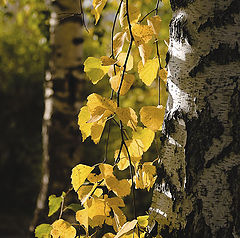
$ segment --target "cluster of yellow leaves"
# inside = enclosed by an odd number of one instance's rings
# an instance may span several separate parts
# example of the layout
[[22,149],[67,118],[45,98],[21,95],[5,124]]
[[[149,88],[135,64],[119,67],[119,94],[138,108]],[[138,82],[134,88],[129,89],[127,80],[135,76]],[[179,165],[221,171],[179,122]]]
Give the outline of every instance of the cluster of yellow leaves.
[[[165,106],[165,102],[157,106],[145,106],[141,108],[139,113],[141,122],[144,126],[139,126],[138,115],[131,106],[126,108],[119,107],[115,100],[106,98],[94,93],[88,96],[86,105],[82,107],[78,116],[78,123],[82,136],[84,142],[89,135],[95,144],[99,143],[107,121],[116,118],[130,131],[131,136],[126,135],[127,138],[122,143],[121,149],[116,150],[114,154],[115,162],[115,166],[103,163],[92,167],[86,165],[80,164],[73,168],[71,177],[73,189],[76,193],[81,204],[71,204],[64,208],[73,210],[76,214],[75,219],[84,229],[87,235],[79,237],[89,237],[89,232],[90,228],[102,227],[104,223],[114,228],[115,234],[111,233],[107,233],[102,237],[109,238],[129,238],[133,236],[139,238],[143,238],[145,233],[143,232],[148,224],[148,216],[141,216],[133,220],[128,222],[122,210],[125,206],[123,198],[131,194],[131,188],[151,190],[156,179],[156,168],[152,162],[142,162],[142,156],[144,152],[148,151],[155,137],[155,132],[161,130],[164,118]],[[132,4],[128,6],[128,15],[127,17],[126,2],[122,1],[119,16],[119,23],[122,30],[113,36],[113,54],[111,57],[105,56],[98,58],[92,57],[88,57],[84,64],[84,71],[93,84],[97,84],[101,80],[108,77],[111,89],[118,95],[122,96],[127,94],[137,78],[132,69],[137,69],[139,79],[148,86],[152,85],[156,78],[160,78],[160,86],[161,94],[167,95],[166,88],[167,71],[160,66],[161,60],[157,57],[152,57],[154,43],[157,42],[161,24],[161,19],[159,16],[147,17],[146,25],[140,19],[141,15],[140,8]],[[60,218],[51,224],[43,224],[37,227],[35,231],[36,237],[71,238],[76,237],[77,233],[76,229],[69,223]],[[49,198],[49,217],[63,207],[65,195],[65,192],[59,197],[52,195]],[[108,0],[92,0],[92,12],[95,17],[95,25],[99,20],[102,12]],[[114,169],[123,170],[127,169],[129,166],[133,166],[134,172],[133,180],[125,179],[119,180],[114,173]],[[132,55],[124,51],[126,44],[130,42],[132,35],[134,39],[133,45],[139,54],[141,60],[138,63]],[[97,174],[93,171],[96,167],[101,172]],[[136,232],[136,227],[142,228],[140,233]]]

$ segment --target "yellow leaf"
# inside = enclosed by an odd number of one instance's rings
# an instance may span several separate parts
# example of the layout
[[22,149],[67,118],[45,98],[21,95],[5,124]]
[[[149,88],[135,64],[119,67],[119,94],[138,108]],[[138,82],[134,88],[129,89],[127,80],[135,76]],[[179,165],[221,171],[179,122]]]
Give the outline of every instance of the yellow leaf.
[[154,182],[155,184],[156,176],[156,167],[151,163],[153,162],[147,162],[142,165],[142,168],[139,168],[135,176],[134,177],[136,183],[135,185],[137,189],[139,189],[137,188],[143,189],[147,188],[148,192],[152,186],[153,187]]
[[94,193],[95,196],[99,197],[103,194],[103,190],[101,188],[97,188]]
[[[127,53],[120,53],[117,58],[118,60],[118,64],[122,66],[124,65],[127,55]],[[132,55],[129,55],[126,67],[126,71],[128,71],[132,69],[133,67],[133,59]]]
[[91,137],[95,144],[97,144],[100,140],[101,136],[105,126],[106,121],[100,122],[102,121],[98,121],[98,122],[93,124],[91,128]]
[[98,185],[96,182],[94,185],[91,185],[83,186],[79,189],[77,193],[78,193],[79,201],[80,199],[82,206],[92,194]]
[[111,233],[107,233],[105,234],[104,234],[103,238],[114,238],[115,236],[115,235]]
[[96,25],[99,19],[101,14],[104,7],[107,2],[107,0],[93,0],[93,4],[92,2],[93,7],[92,12],[95,16],[95,23]]
[[146,106],[141,108],[140,113],[140,119],[143,124],[148,128],[154,131],[160,130],[162,129],[163,119],[164,121],[165,108],[161,105],[157,107],[153,106]]
[[[137,7],[132,4],[131,3],[128,7],[128,9],[130,21],[131,25],[132,23],[136,23],[139,19],[141,15],[139,7]],[[127,18],[126,13],[126,4],[124,1],[121,6],[119,17],[120,24],[122,28],[127,28],[128,26]]]
[[147,60],[148,60],[150,56],[152,51],[152,47],[148,44],[142,43],[144,44],[142,44],[138,46],[140,56],[142,60],[143,66]]
[[106,178],[110,176],[113,176],[113,166],[112,166],[108,164],[100,164],[99,167],[100,170],[102,175],[103,175],[104,178]]
[[168,74],[167,70],[163,68],[163,69],[160,70],[159,73],[160,78],[164,81],[165,85],[167,82],[167,74]]
[[125,207],[125,205],[123,199],[122,199],[118,197],[114,197],[110,198],[107,198],[105,199],[107,203],[110,207],[116,206],[121,207]]
[[[137,139],[132,139],[134,140],[126,140],[125,142],[128,148],[129,153],[131,157],[141,157],[143,153],[143,150],[144,146],[141,140]],[[125,148],[123,150],[125,151]],[[125,152],[123,152],[125,153],[127,152]]]
[[[119,170],[126,170],[124,169],[128,168],[129,164],[129,159],[126,157],[122,157],[122,159],[120,155],[120,160],[117,164]],[[119,152],[119,150],[115,151],[118,152]],[[121,155],[123,154],[122,152]]]
[[118,180],[115,176],[111,176],[113,177],[108,177],[105,179],[108,189],[113,191],[117,196],[122,197],[129,195],[131,191],[131,187],[130,184],[127,179]]
[[94,168],[94,167],[87,166],[82,164],[80,164],[76,166],[72,169],[72,176],[71,174],[72,183],[74,190],[77,191],[80,187],[83,184],[90,173]]
[[107,56],[103,56],[101,57],[100,58],[100,59],[102,63],[103,66],[108,66],[112,65],[117,62],[117,60],[109,57]]
[[89,223],[91,227],[102,226],[107,216],[109,216],[109,214],[111,210],[109,206],[107,204],[103,199],[95,198],[91,200],[91,204],[88,207],[88,217],[92,220],[89,220]]
[[87,106],[83,106],[85,107],[82,107],[78,116],[78,122],[79,128],[81,131],[83,143],[87,137],[90,136],[91,132],[92,123],[87,123],[88,120],[89,122],[90,117],[90,113]]
[[136,115],[135,111],[131,108],[130,107],[126,108],[119,108],[119,106],[116,110],[116,113],[121,121],[125,124],[133,129],[135,129],[137,125],[138,121],[137,115]]
[[126,217],[122,211],[118,206],[114,205],[113,204],[112,208],[114,215],[114,220],[113,227],[116,232],[118,232],[122,226],[126,223]]
[[[94,118],[94,122],[95,121],[102,119],[106,119],[109,116],[114,113],[117,107],[117,103],[107,98],[105,98],[95,93],[94,93],[90,95],[89,95],[87,99],[88,100],[87,105],[92,118]],[[88,121],[91,122],[93,121]]]
[[52,225],[53,229],[51,230],[51,234],[53,238],[75,238],[76,234],[76,229],[69,223],[63,220],[64,219],[58,219],[60,220],[56,220]]
[[88,182],[95,183],[101,181],[103,179],[103,175],[101,174],[98,175],[93,173],[90,173],[88,177],[86,178],[90,181]]
[[127,222],[122,226],[120,231],[119,231],[115,237],[115,238],[119,238],[121,237],[128,232],[134,229],[137,223],[137,220],[135,219],[130,222]]
[[156,15],[157,16],[154,16],[148,19],[147,20],[148,25],[152,28],[153,31],[156,36],[159,34],[160,30],[161,19],[160,16]]
[[[125,95],[129,90],[133,83],[135,79],[134,75],[130,74],[125,74],[124,77],[120,92],[120,95]],[[118,74],[110,78],[110,80],[111,88],[116,92],[118,91],[122,76],[122,75]]]
[[148,221],[149,215],[144,215],[146,216],[138,216],[137,218],[139,226],[143,227],[147,227],[148,223]]
[[100,59],[93,57],[88,57],[86,61],[84,63],[84,71],[92,82],[94,84],[95,84],[102,79],[105,74],[109,71],[109,66],[102,66],[102,63]]
[[151,27],[147,25],[135,24],[133,24],[132,27],[132,31],[134,38],[135,42],[137,46],[142,44],[147,43],[151,40],[153,35],[153,31]]
[[117,55],[121,52],[126,38],[127,33],[125,32],[120,32],[116,33],[113,39],[113,46],[114,54]]
[[138,65],[138,71],[140,79],[148,86],[150,86],[154,80],[156,78],[159,66],[159,63],[157,58],[152,60],[147,60],[145,64],[143,65],[144,64],[140,61]]
[[137,139],[141,140],[141,141],[143,145],[143,151],[146,152],[148,150],[152,143],[155,136],[155,133],[151,130],[147,128],[145,128],[137,127],[135,131],[133,131],[133,139]]
[[80,224],[81,225],[85,227],[86,231],[88,231],[88,209],[86,208],[81,210],[80,210],[76,212],[76,219]]

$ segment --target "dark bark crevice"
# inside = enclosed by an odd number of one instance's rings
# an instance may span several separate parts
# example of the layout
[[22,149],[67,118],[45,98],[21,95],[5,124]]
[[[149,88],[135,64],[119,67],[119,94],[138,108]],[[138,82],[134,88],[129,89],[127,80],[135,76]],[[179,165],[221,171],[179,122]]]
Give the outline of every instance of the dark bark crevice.
[[237,41],[234,48],[229,47],[231,46],[230,45],[222,43],[219,44],[218,48],[211,50],[206,56],[202,56],[196,66],[189,72],[189,77],[190,75],[193,79],[199,72],[203,73],[205,67],[210,67],[211,63],[211,62],[215,62],[218,65],[225,65],[230,63],[231,62],[235,62],[240,60],[240,55],[238,42]]
[[187,164],[186,171],[187,175],[186,190],[187,193],[191,193],[193,187],[196,183],[198,179],[198,175],[201,173],[204,168],[205,160],[205,154],[208,150],[212,144],[214,138],[219,139],[224,132],[224,128],[221,122],[217,118],[211,116],[211,108],[209,104],[205,104],[207,105],[203,111],[199,112],[198,117],[190,120],[186,120],[186,126],[188,134],[185,149],[186,162]]
[[228,176],[228,181],[230,189],[231,194],[233,199],[232,200],[232,207],[231,207],[233,219],[234,223],[233,223],[235,227],[235,231],[234,231],[239,237],[240,235],[240,212],[239,214],[240,208],[240,195],[239,197],[240,191],[240,179],[239,181],[240,175],[240,167],[239,165],[234,167],[229,171],[227,172]]
[[177,18],[173,18],[170,23],[170,37],[176,41],[179,42],[183,43],[186,41],[191,45],[193,45],[193,38],[189,32],[187,25],[187,21],[184,16]]
[[184,8],[188,6],[188,4],[192,3],[196,0],[170,0],[172,10],[174,11],[178,9],[179,8]]
[[207,21],[200,25],[198,29],[198,33],[202,32],[200,31],[204,31],[208,28],[212,28],[216,27],[218,28],[229,24],[231,25],[235,25],[234,14],[238,14],[240,10],[240,4],[239,0],[234,0],[226,10],[220,11],[220,10],[215,12],[213,17],[208,17]]

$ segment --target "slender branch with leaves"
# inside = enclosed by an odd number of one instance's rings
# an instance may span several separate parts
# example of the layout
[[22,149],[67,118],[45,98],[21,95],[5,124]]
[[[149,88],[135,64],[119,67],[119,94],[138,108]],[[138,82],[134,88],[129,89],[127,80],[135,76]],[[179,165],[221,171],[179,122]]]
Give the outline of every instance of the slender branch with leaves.
[[[72,169],[72,189],[58,197],[52,194],[49,198],[49,216],[60,210],[59,219],[52,224],[42,224],[35,229],[36,237],[76,237],[80,226],[85,230],[85,234],[79,237],[98,237],[99,228],[105,224],[111,227],[112,232],[105,233],[104,238],[115,237],[144,237],[148,223],[148,215],[137,216],[135,189],[151,189],[156,179],[156,168],[153,163],[159,159],[159,152],[152,162],[143,162],[142,156],[150,147],[155,137],[155,133],[161,130],[165,111],[165,101],[161,100],[160,93],[166,82],[167,71],[161,66],[159,44],[160,20],[159,12],[160,0],[156,0],[156,7],[141,18],[140,8],[126,0],[121,0],[114,17],[111,35],[111,55],[98,58],[88,57],[84,63],[84,71],[93,84],[97,83],[109,76],[111,91],[110,99],[94,93],[87,97],[87,104],[81,108],[78,118],[78,123],[83,142],[90,136],[94,143],[98,145],[107,122],[104,161],[93,166],[79,164]],[[158,82],[158,96],[157,105],[145,106],[140,109],[140,123],[138,119],[138,115],[132,107],[121,107],[120,99],[129,92],[137,77],[146,85],[150,86],[156,78]],[[108,149],[112,125],[118,127],[121,139],[119,147],[114,154],[114,165],[109,164]],[[132,196],[134,217],[133,221],[128,221],[122,210],[125,205],[123,198],[127,196]],[[93,0],[93,7],[92,12],[95,17],[95,23],[97,24],[107,0]],[[62,214],[69,209],[73,210],[78,225],[69,223],[62,219]],[[73,190],[77,194],[80,204],[65,205],[65,197]],[[116,175],[116,170],[122,171],[129,168],[129,178],[119,179]],[[121,30],[115,34],[117,21]],[[83,11],[81,6],[81,13],[83,18]],[[149,16],[155,12],[154,17]],[[136,55],[136,48],[139,54]],[[133,71],[137,68],[137,72]]]

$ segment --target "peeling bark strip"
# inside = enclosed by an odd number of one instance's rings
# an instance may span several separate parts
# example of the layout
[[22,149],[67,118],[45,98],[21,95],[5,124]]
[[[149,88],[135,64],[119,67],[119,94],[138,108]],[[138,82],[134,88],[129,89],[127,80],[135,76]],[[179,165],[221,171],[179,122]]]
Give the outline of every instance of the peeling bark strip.
[[240,27],[239,0],[206,0],[184,1],[172,0],[173,18],[170,25],[170,38],[168,58],[168,85],[169,95],[163,129],[161,156],[161,162],[158,169],[158,177],[153,194],[152,205],[150,209],[150,227],[156,221],[158,225],[158,232],[165,238],[240,238],[240,127]]
[[43,140],[43,167],[42,186],[38,198],[34,216],[30,229],[32,232],[37,224],[45,222],[47,213],[44,209],[46,209],[47,197],[51,194],[61,195],[61,192],[66,189],[65,184],[70,184],[70,176],[71,170],[81,159],[81,154],[80,135],[77,124],[77,115],[86,92],[84,87],[85,83],[84,76],[82,73],[82,45],[83,41],[82,34],[82,23],[80,18],[76,17],[69,18],[65,15],[61,14],[65,12],[75,13],[80,11],[77,1],[73,0],[53,1],[51,17],[50,42],[52,49],[51,58],[49,64],[50,71],[46,73],[45,86],[45,110],[43,120],[43,128],[42,132]]

